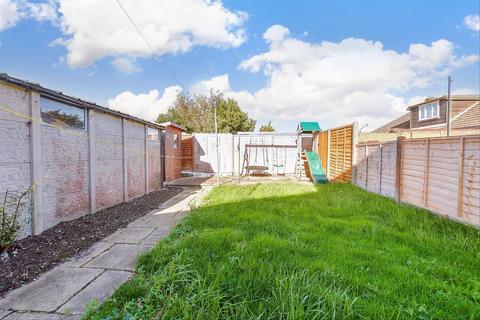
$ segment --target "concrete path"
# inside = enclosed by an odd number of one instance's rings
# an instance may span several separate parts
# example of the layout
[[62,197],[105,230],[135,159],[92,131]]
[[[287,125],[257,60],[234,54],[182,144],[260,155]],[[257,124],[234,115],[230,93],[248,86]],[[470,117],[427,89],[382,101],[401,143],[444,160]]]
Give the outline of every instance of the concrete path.
[[75,320],[80,318],[87,304],[94,299],[101,302],[114,293],[115,289],[128,280],[133,274],[133,269],[139,254],[147,251],[158,241],[167,236],[172,228],[189,213],[191,203],[198,203],[200,198],[209,190],[194,188],[186,188],[182,193],[168,200],[155,210],[129,224],[127,228],[121,229],[91,247],[80,255],[56,267],[43,275],[39,279],[9,293],[5,298],[0,300],[0,320],[57,320],[62,319]]

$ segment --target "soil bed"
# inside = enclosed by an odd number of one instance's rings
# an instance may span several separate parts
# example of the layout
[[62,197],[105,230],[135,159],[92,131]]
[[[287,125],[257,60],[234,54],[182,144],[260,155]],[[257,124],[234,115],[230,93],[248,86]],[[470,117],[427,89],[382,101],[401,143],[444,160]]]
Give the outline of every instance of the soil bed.
[[135,199],[129,202],[116,205],[91,214],[86,215],[77,219],[60,223],[37,236],[30,236],[18,241],[10,251],[8,260],[0,262],[0,297],[10,291],[36,279],[43,273],[51,269],[58,264],[88,248],[95,243],[110,235],[119,229],[125,227],[131,222],[157,208],[162,203],[181,192],[182,188],[170,187]]

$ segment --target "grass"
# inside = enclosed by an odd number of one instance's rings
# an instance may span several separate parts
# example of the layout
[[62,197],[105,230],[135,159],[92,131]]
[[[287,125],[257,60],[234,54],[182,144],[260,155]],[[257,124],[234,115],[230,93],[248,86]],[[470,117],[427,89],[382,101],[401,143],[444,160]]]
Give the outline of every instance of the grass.
[[480,231],[435,216],[425,211],[396,203],[386,198],[365,192],[351,185],[335,184],[314,187],[297,184],[264,184],[248,186],[223,186],[213,190],[202,207],[196,208],[173,232],[170,237],[159,243],[139,260],[136,276],[120,288],[103,305],[90,308],[85,315],[85,319],[480,319]]

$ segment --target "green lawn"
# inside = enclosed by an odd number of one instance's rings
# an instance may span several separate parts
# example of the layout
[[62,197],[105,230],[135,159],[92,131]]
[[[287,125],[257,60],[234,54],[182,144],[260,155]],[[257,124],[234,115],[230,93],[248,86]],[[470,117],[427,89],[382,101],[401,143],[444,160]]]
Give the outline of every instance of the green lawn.
[[198,208],[176,228],[169,238],[157,244],[153,250],[141,258],[137,267],[137,275],[123,286],[98,309],[91,307],[84,318],[89,319],[444,319],[480,319],[480,231],[435,216],[425,211],[402,205],[347,184],[333,184],[316,187],[297,184],[262,184],[247,186],[223,186],[213,190],[202,207]]

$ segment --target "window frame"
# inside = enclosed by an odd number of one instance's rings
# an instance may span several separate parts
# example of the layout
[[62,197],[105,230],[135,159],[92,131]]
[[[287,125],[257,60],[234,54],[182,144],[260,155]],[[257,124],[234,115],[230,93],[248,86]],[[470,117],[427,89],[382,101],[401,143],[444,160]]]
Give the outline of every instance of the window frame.
[[[147,137],[148,141],[159,141],[160,139],[160,130],[156,128],[151,127],[147,127]],[[150,134],[153,133],[152,135]]]
[[[424,121],[441,118],[440,117],[440,105],[438,101],[435,102],[427,103],[419,106],[418,115],[418,120],[420,121]],[[427,108],[432,107],[431,112],[432,114],[429,118],[428,113],[429,109]]]
[[173,145],[173,149],[177,149],[179,148],[179,144],[180,134],[176,133],[173,133],[172,143]]
[[[73,130],[88,131],[88,109],[84,107],[80,106],[58,99],[49,96],[41,95],[40,98],[40,102],[39,106],[40,108],[41,124],[47,126],[55,128],[59,128],[69,130]],[[60,126],[44,121],[43,111],[44,105],[43,101],[48,101],[71,108],[77,109],[83,111],[83,127],[74,127],[70,125],[60,125]]]

